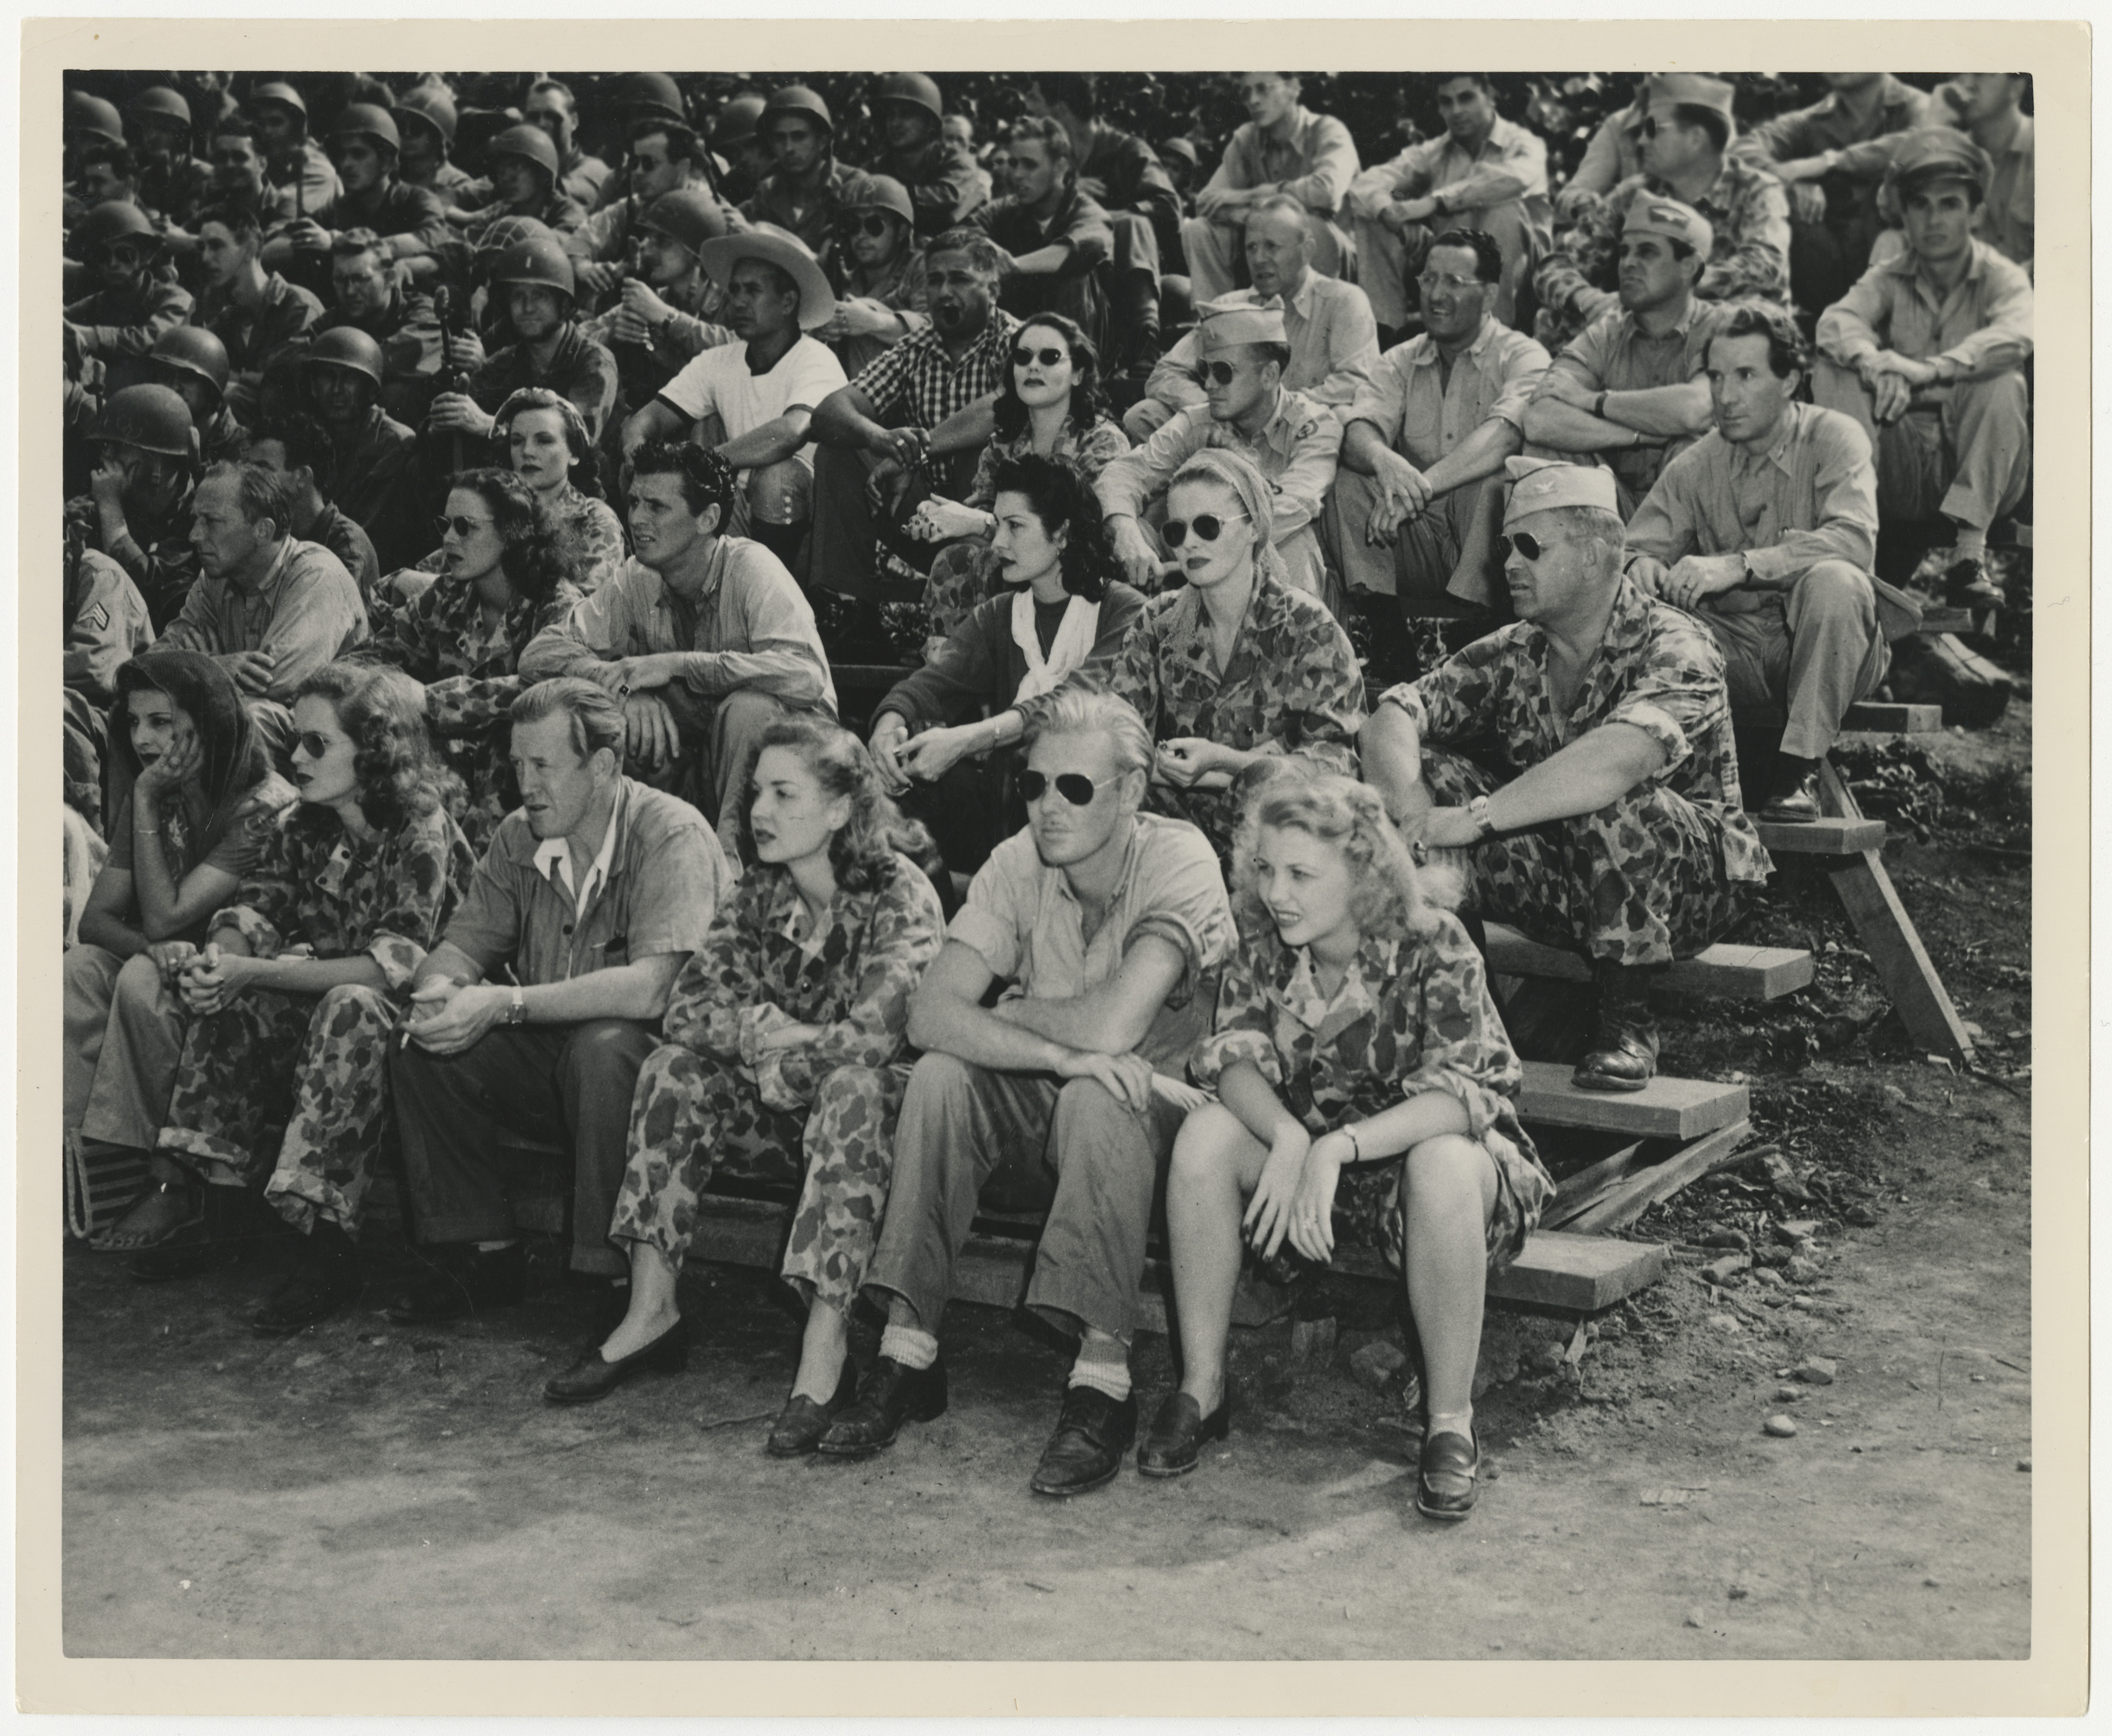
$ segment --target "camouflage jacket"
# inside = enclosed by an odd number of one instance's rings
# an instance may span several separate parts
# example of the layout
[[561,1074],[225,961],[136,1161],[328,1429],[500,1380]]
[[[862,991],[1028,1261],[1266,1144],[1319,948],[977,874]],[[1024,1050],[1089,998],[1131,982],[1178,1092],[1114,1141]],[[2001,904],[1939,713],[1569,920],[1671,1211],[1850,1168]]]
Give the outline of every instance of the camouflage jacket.
[[[702,948],[691,956],[679,976],[662,1024],[666,1041],[744,1068],[754,1075],[766,1104],[781,1108],[808,1103],[827,1075],[840,1067],[885,1067],[905,1049],[908,998],[944,938],[944,923],[936,894],[922,869],[897,854],[876,864],[869,891],[839,890],[817,945],[805,945],[796,927],[804,909],[788,871],[764,863],[746,872],[722,904]],[[758,1046],[768,1033],[794,1023],[820,1027],[819,1037],[796,1046],[763,1051]]]
[[[1714,236],[1710,263],[1696,285],[1696,295],[1709,301],[1755,300],[1788,308],[1790,226],[1787,192],[1770,169],[1735,158],[1725,160],[1717,180],[1707,192],[1688,203],[1710,221]],[[1552,350],[1618,302],[1615,285],[1619,230],[1628,207],[1641,190],[1677,198],[1668,185],[1645,174],[1630,176],[1603,196],[1586,196],[1577,203],[1571,226],[1556,235],[1552,249],[1534,270],[1533,287],[1542,312],[1536,336]]]
[[1278,1093],[1287,1109],[1314,1136],[1381,1113],[1428,1090],[1458,1097],[1468,1115],[1467,1137],[1479,1142],[1494,1129],[1527,1155],[1535,1149],[1519,1123],[1513,1100],[1524,1075],[1488,992],[1482,959],[1456,916],[1441,911],[1432,933],[1421,939],[1368,936],[1333,997],[1320,993],[1309,950],[1286,946],[1266,915],[1242,920],[1240,941],[1221,979],[1213,1030],[1191,1056],[1189,1072],[1198,1084],[1215,1090],[1224,1069],[1240,1060],[1251,1064]]
[[1651,778],[1695,807],[1715,833],[1728,880],[1764,882],[1772,864],[1742,804],[1723,654],[1708,629],[1690,615],[1650,596],[1625,576],[1621,581],[1602,640],[1568,718],[1556,716],[1545,676],[1547,640],[1539,627],[1516,622],[1463,649],[1422,679],[1391,688],[1380,699],[1406,710],[1424,741],[1456,747],[1494,737],[1509,775],[1523,772],[1594,729],[1614,722],[1640,727],[1663,749],[1666,763]]
[[476,865],[469,845],[453,819],[439,809],[362,844],[350,839],[335,812],[303,804],[289,809],[239,885],[234,904],[215,913],[207,932],[231,928],[247,942],[253,955],[269,959],[303,946],[316,959],[344,959],[366,952],[380,964],[389,991],[402,994],[454,911]]

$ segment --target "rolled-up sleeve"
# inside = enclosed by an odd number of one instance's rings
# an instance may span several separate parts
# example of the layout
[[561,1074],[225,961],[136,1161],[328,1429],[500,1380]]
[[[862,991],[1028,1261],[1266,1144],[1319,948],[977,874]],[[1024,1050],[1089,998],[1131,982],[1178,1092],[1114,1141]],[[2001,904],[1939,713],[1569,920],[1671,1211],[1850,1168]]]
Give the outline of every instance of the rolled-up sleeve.
[[1482,959],[1457,919],[1447,914],[1422,947],[1419,1020],[1423,1041],[1418,1065],[1400,1082],[1404,1100],[1432,1091],[1441,1091],[1461,1101],[1468,1119],[1468,1137],[1478,1141],[1495,1126],[1505,1100],[1515,1095],[1523,1072],[1489,995]]
[[1185,960],[1182,979],[1164,1003],[1177,1009],[1186,1004],[1204,977],[1218,971],[1231,952],[1234,930],[1227,891],[1214,849],[1200,831],[1168,831],[1156,847],[1147,851],[1137,871],[1144,881],[1123,944],[1124,953],[1146,935],[1157,935],[1177,946]]
[[1136,515],[1166,487],[1181,463],[1204,446],[1209,412],[1206,404],[1184,409],[1153,434],[1145,444],[1114,458],[1102,472],[1095,488],[1104,511],[1108,515]]
[[1360,420],[1372,424],[1391,448],[1397,446],[1404,423],[1409,386],[1414,370],[1399,349],[1381,357],[1366,384],[1340,416],[1345,427]]
[[1212,1033],[1198,1043],[1190,1059],[1189,1071],[1193,1082],[1205,1089],[1216,1090],[1225,1070],[1242,1061],[1252,1065],[1271,1086],[1281,1088],[1284,1078],[1281,1060],[1273,1038],[1275,1007],[1265,991],[1255,961],[1269,950],[1270,943],[1253,941],[1244,932],[1221,977]]
[[1525,655],[1509,634],[1494,635],[1465,648],[1418,680],[1390,688],[1381,698],[1380,704],[1397,705],[1415,724],[1420,740],[1441,743],[1470,740],[1499,727],[1499,666],[1504,659]]
[[[998,980],[1008,980],[1017,975],[1022,959],[1021,924],[1030,919],[1033,889],[1022,850],[1009,847],[1020,842],[1017,837],[998,847],[972,880],[963,905],[953,919],[945,938],[967,946],[980,955]],[[1032,854],[1031,840],[1026,840],[1026,854]]]
[[1527,339],[1509,345],[1495,396],[1486,412],[1485,421],[1500,421],[1522,431],[1524,412],[1552,363],[1546,350],[1536,341]]
[[1695,740],[1705,740],[1727,715],[1729,706],[1723,654],[1714,638],[1699,622],[1682,613],[1667,621],[1668,611],[1652,611],[1660,625],[1651,638],[1627,692],[1603,721],[1629,724],[1645,731],[1665,753],[1665,763],[1658,775],[1664,776],[1690,757]]

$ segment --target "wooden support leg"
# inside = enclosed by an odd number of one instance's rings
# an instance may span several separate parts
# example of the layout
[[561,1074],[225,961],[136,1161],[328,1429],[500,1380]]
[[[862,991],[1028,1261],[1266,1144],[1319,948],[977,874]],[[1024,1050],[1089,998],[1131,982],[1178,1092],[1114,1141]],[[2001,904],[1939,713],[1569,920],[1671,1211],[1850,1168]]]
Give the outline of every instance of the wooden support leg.
[[1912,1037],[1925,1050],[1956,1061],[1966,1059],[1973,1045],[1876,850],[1867,849],[1830,870],[1833,884],[1880,976],[1889,998]]

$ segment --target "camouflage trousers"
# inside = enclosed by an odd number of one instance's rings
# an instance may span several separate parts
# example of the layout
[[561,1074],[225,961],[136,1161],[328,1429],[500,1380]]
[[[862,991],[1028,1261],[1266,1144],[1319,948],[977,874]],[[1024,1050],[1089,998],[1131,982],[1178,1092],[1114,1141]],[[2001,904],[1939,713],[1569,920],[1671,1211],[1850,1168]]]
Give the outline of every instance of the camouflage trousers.
[[[1716,831],[1705,813],[1676,794],[1651,785],[1591,813],[1487,838],[1465,852],[1468,910],[1515,927],[1535,940],[1627,965],[1660,964],[1697,953],[1725,932],[1741,913],[1747,887],[1726,879]],[[1423,780],[1440,805],[1463,805],[1477,795],[1493,793],[1503,781],[1463,755],[1425,745]]]
[[243,996],[218,1013],[189,1021],[158,1150],[208,1177],[217,1169],[252,1189],[260,1185],[282,1218],[306,1233],[320,1214],[355,1232],[388,1125],[387,1052],[400,1004],[379,989],[342,984],[317,997],[257,991]]
[[894,1129],[908,1075],[908,1068],[841,1067],[824,1078],[806,1110],[785,1111],[768,1107],[735,1067],[679,1045],[655,1049],[640,1071],[633,1099],[626,1172],[608,1234],[613,1242],[646,1242],[680,1264],[697,1231],[701,1198],[717,1169],[741,1179],[802,1182],[781,1275],[809,1301],[817,1296],[847,1312],[871,1263],[890,1185]]

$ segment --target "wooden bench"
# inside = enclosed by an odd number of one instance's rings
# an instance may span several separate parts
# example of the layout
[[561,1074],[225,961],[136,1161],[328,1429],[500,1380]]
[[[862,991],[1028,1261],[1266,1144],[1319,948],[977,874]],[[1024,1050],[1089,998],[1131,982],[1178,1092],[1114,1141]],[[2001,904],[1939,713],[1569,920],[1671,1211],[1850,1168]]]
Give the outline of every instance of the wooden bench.
[[[1675,961],[1666,975],[1664,986],[1677,991],[1720,998],[1771,1000],[1808,986],[1814,977],[1814,962],[1809,953],[1796,949],[1763,947],[1733,943],[1711,946],[1693,958]],[[1500,923],[1485,923],[1489,969],[1500,975],[1582,982],[1591,980],[1589,963],[1577,953],[1536,942]]]
[[1867,701],[1851,704],[1842,722],[1846,730],[1873,733],[1915,734],[1939,732],[1943,729],[1942,707],[1937,704]]

